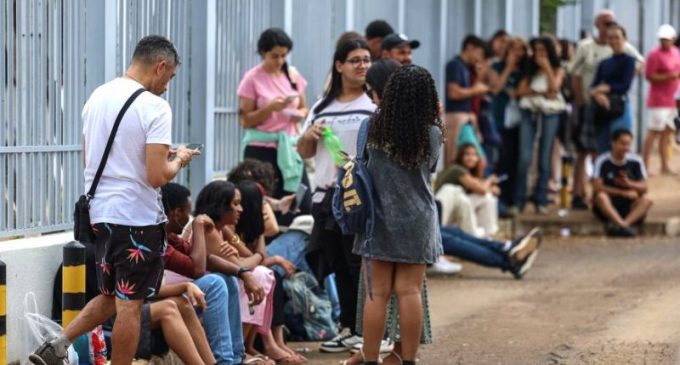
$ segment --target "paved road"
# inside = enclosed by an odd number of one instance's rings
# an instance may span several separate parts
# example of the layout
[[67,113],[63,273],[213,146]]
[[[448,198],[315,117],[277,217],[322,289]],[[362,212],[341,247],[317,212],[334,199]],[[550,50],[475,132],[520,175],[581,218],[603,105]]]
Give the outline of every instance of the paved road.
[[[458,278],[430,278],[430,295],[436,343],[421,349],[420,364],[444,365],[457,364],[679,364],[678,349],[680,345],[680,239],[654,238],[631,240],[608,240],[597,238],[564,239],[554,238],[545,243],[534,268],[523,281],[514,281],[510,275],[466,263],[463,272]],[[310,364],[336,364],[347,355],[328,355],[315,352],[309,354]],[[315,349],[318,345],[308,344]]]

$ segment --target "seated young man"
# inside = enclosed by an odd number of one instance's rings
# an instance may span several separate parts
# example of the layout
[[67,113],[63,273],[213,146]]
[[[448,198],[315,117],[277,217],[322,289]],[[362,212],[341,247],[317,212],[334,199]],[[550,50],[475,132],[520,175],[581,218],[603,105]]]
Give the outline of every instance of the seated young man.
[[607,235],[623,237],[633,237],[636,233],[632,226],[642,221],[652,205],[652,201],[645,196],[647,189],[647,176],[644,164],[640,156],[629,152],[633,136],[631,132],[625,129],[619,129],[613,133],[611,140],[612,150],[599,156],[596,160],[592,183],[594,192],[593,211],[595,215],[607,222]]

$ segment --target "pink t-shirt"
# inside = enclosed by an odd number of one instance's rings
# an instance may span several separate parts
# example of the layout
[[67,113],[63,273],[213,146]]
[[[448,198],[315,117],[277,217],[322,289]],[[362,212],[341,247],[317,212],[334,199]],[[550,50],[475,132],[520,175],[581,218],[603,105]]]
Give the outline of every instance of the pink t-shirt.
[[[255,101],[257,110],[262,108],[273,99],[277,97],[285,97],[289,95],[296,94],[303,95],[307,85],[307,81],[301,76],[299,72],[290,72],[293,82],[297,82],[297,90],[293,89],[290,80],[282,73],[276,77],[265,70],[262,64],[260,64],[246,72],[238,88],[237,94],[241,97],[247,98]],[[296,133],[295,123],[291,123],[291,116],[286,113],[296,113],[300,102],[300,98],[295,98],[286,109],[278,112],[274,112],[263,122],[256,127],[256,129],[267,132],[276,132],[285,131],[292,135]],[[270,147],[276,147],[276,144],[266,143],[257,143],[256,145]]]
[[[645,69],[645,74],[648,75],[652,73],[673,73],[677,74],[680,70],[680,51],[677,47],[673,47],[668,51],[664,51],[660,46],[651,51],[647,59]],[[650,89],[647,100],[647,107],[670,107],[674,108],[676,104],[674,96],[680,86],[680,80],[676,78],[672,80],[661,82],[650,82]]]

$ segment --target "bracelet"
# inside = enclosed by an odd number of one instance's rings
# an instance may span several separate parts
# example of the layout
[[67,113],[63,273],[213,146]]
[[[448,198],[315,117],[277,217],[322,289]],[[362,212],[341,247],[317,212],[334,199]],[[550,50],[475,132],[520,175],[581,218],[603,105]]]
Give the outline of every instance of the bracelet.
[[231,244],[235,246],[242,245],[244,245],[244,243],[243,243],[238,235],[233,235],[231,240],[230,241]]
[[251,272],[252,270],[250,268],[246,267],[240,267],[238,270],[237,275],[236,275],[238,278],[242,278],[242,275],[247,272]]

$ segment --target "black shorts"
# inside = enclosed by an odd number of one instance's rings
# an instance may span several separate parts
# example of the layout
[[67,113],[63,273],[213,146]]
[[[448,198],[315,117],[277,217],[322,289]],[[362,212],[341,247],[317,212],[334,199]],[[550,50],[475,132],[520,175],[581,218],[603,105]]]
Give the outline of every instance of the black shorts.
[[[624,197],[618,196],[610,196],[610,199],[615,209],[622,218],[624,218],[630,213],[632,205],[634,201],[630,199]],[[593,205],[593,212],[601,221],[607,222],[608,218],[604,214],[596,205]],[[638,221],[634,223],[639,223]]]
[[142,306],[140,333],[139,341],[135,358],[139,359],[150,360],[152,356],[164,356],[170,351],[160,328],[156,329],[151,329],[151,304],[147,303]]
[[166,248],[164,225],[142,226],[127,226],[105,223],[95,224],[95,253],[98,288],[101,294],[117,297],[126,300],[141,300],[155,296],[160,286],[163,275],[164,265],[163,258]]

